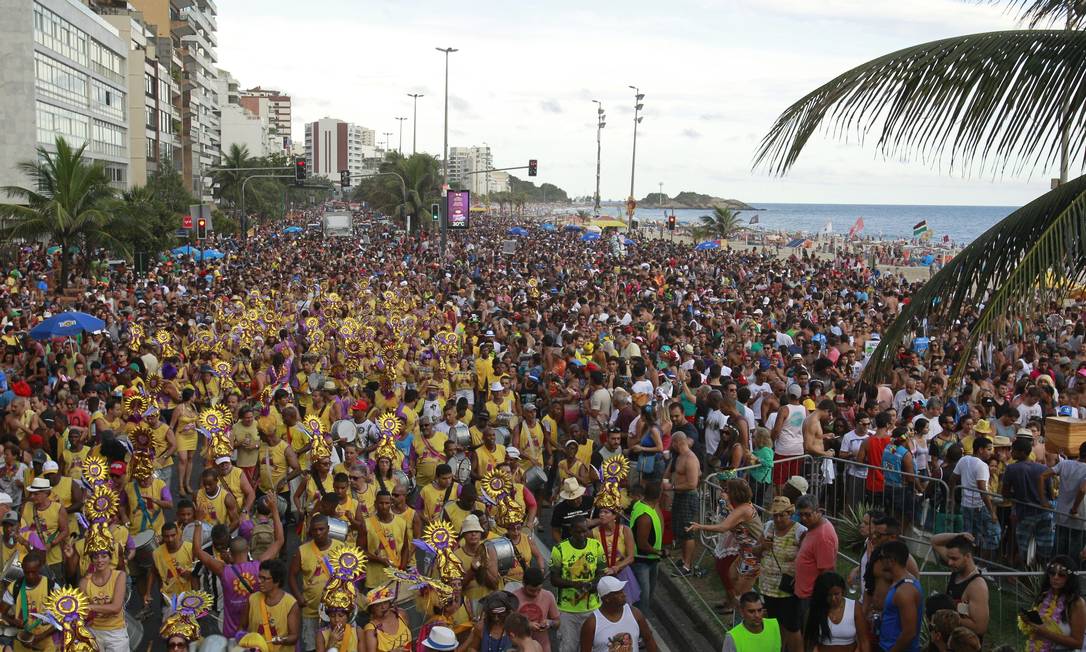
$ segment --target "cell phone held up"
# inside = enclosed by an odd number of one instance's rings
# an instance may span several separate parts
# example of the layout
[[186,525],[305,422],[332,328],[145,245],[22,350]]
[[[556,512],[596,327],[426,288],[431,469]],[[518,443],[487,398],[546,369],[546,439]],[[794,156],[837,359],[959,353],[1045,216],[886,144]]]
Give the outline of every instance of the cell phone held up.
[[1043,625],[1043,620],[1036,610],[1024,610],[1020,610],[1020,614],[1023,619],[1028,622],[1037,625]]

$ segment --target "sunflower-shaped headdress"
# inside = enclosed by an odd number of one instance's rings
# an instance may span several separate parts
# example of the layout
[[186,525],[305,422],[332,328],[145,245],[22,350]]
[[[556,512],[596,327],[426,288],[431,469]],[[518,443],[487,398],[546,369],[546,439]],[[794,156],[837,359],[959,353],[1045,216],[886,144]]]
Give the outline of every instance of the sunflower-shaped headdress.
[[88,613],[89,598],[80,590],[75,588],[56,588],[45,599],[44,613],[40,614],[42,620],[52,625],[61,632],[61,644],[59,648],[68,652],[99,652],[100,648],[95,637],[87,628],[84,621]]
[[107,460],[99,455],[90,455],[82,461],[82,479],[89,485],[93,487],[107,483],[109,474]]
[[331,577],[322,595],[321,601],[325,609],[340,609],[351,610],[355,603],[357,596],[356,582],[365,576],[366,556],[363,551],[353,546],[342,546],[334,553],[328,556],[328,566]]
[[453,554],[457,546],[457,531],[451,523],[443,519],[439,519],[430,523],[424,530],[422,539],[413,540],[413,544],[418,548],[435,555],[435,566],[438,576],[442,582],[447,583],[463,578],[464,570],[462,564],[458,558]]
[[197,620],[209,612],[213,603],[213,598],[204,591],[187,591],[171,597],[171,607],[174,612],[163,623],[160,629],[160,636],[165,640],[180,636],[190,643],[200,639],[200,628]]

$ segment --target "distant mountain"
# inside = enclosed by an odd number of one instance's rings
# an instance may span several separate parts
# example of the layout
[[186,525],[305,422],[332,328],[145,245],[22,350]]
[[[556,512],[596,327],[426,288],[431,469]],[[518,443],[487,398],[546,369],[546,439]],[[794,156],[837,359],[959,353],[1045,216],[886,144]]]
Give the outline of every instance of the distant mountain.
[[683,209],[702,209],[709,210],[716,206],[729,208],[733,210],[756,210],[740,200],[720,198],[691,191],[683,191],[672,197],[659,193],[651,193],[638,202],[639,206],[647,208],[656,207]]

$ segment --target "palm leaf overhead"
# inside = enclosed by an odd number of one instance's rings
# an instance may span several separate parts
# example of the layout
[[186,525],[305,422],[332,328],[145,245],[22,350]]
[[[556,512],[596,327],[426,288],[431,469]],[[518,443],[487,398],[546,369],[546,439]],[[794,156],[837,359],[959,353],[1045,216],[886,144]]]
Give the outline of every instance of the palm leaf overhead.
[[[898,343],[925,320],[943,333],[961,315],[975,311],[975,316],[968,324],[968,337],[962,354],[971,356],[978,342],[985,338],[1009,335],[1037,317],[1037,308],[1064,297],[1075,285],[1086,283],[1086,175],[1061,185],[1019,209],[977,238],[913,295],[898,317],[884,334],[865,371],[870,379],[880,377],[891,368]],[[957,364],[951,386],[965,374],[965,364]]]
[[[944,39],[899,50],[855,67],[800,99],[779,116],[763,140],[756,155],[756,165],[765,165],[772,173],[783,174],[791,168],[813,134],[821,128],[841,139],[856,135],[862,141],[874,134],[883,155],[898,157],[912,153],[932,162],[944,159],[952,166],[967,169],[974,164],[991,164],[1000,172],[1010,164],[1015,171],[1050,165],[1058,159],[1063,128],[1074,142],[1083,142],[1086,129],[1086,32],[1067,30],[1018,30],[983,33]],[[1084,152],[1080,148],[1072,150],[1077,160],[1083,160]]]
[[1009,10],[1018,15],[1018,19],[1032,27],[1044,24],[1059,22],[1065,22],[1072,28],[1076,28],[1086,16],[1086,0],[1009,0],[979,0],[985,4],[997,4],[1008,5]]

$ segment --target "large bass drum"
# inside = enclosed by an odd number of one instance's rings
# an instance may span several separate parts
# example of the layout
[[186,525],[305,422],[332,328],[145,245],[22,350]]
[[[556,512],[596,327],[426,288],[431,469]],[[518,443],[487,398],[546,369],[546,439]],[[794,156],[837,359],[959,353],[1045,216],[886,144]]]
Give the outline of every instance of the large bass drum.
[[504,576],[515,564],[515,557],[514,546],[508,538],[501,537],[488,540],[483,545],[494,552],[497,560],[497,564],[499,575]]
[[547,481],[547,474],[543,467],[537,466],[533,466],[525,473],[524,480],[524,485],[534,494],[538,495],[545,489]]
[[153,554],[156,547],[155,534],[153,530],[146,530],[132,536],[135,553],[133,560],[138,567],[145,568],[150,568],[154,565]]

